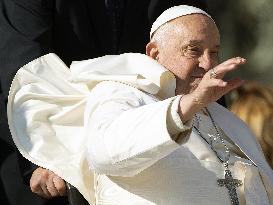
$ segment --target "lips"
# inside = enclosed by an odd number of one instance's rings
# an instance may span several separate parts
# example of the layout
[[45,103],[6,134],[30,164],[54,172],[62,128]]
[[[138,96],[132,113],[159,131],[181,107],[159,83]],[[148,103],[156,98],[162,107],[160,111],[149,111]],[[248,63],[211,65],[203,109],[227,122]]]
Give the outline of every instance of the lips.
[[203,75],[196,75],[192,76],[192,78],[203,78],[205,76]]
[[205,74],[203,71],[204,70],[197,70],[199,71],[194,71],[196,72],[192,73],[191,77],[194,78],[203,78]]

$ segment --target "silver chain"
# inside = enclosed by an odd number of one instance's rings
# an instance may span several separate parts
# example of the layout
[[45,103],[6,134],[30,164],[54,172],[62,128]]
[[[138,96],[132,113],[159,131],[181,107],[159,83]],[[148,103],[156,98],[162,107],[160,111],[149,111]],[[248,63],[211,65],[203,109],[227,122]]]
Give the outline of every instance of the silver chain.
[[[223,157],[223,160],[213,146],[213,144],[212,140],[216,141],[218,139],[216,138],[212,138],[209,134],[210,139],[210,143],[209,143],[196,126],[193,126],[197,131],[200,136],[211,146],[211,148],[219,159],[223,164],[225,168],[225,178],[223,179],[218,179],[217,182],[220,187],[225,186],[228,190],[229,195],[231,202],[232,205],[239,205],[239,201],[238,196],[236,190],[236,188],[242,185],[242,181],[237,179],[233,178],[228,166],[229,166],[230,153],[229,149],[221,136],[219,131],[217,128],[216,124],[207,108],[204,109],[207,113],[210,119],[217,134],[217,136],[221,141],[225,148],[225,152],[226,156]],[[199,128],[199,122],[197,117],[195,114],[195,118],[197,122]]]
[[[207,113],[212,123],[217,135],[217,138],[220,139],[221,143],[224,145],[225,149],[225,157],[222,159],[217,152],[213,146],[212,141],[216,139],[212,139],[211,135],[210,137],[210,142],[207,141],[205,137],[203,137],[203,136],[199,129],[195,126],[193,126],[201,137],[210,145],[212,150],[214,151],[216,155],[220,160],[223,164],[225,168],[228,168],[229,161],[230,157],[230,153],[229,149],[224,141],[224,139],[222,138],[220,133],[217,127],[215,122],[212,117],[208,109],[206,107],[205,110]],[[198,128],[199,126],[199,122],[197,117],[195,113],[195,118],[198,124]]]

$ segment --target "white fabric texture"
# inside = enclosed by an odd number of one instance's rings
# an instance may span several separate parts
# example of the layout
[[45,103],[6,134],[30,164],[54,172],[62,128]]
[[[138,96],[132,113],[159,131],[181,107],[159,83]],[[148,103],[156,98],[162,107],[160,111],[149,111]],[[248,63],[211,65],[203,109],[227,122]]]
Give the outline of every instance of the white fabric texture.
[[191,128],[192,126],[192,120],[190,120],[184,124],[182,122],[178,113],[178,109],[180,101],[180,100],[182,96],[178,96],[172,103],[172,104],[169,110],[168,109],[167,118],[170,120],[167,120],[167,123],[168,131],[173,138],[177,138],[177,134],[178,135],[182,132]]
[[181,16],[183,16],[193,14],[201,14],[205,15],[214,21],[210,15],[204,11],[202,9],[191,6],[185,5],[178,5],[180,6],[175,6],[168,9],[163,12],[155,21],[152,25],[150,32],[150,38],[152,38],[153,34],[159,27],[168,22]]
[[174,95],[175,81],[174,75],[160,65],[155,61],[145,55],[129,53],[117,56],[106,56],[99,58],[78,62],[73,62],[70,69],[54,54],[49,54],[41,57],[29,63],[21,68],[17,73],[11,85],[8,102],[8,117],[10,130],[15,143],[22,155],[33,163],[51,170],[76,187],[90,203],[94,202],[93,183],[93,172],[88,171],[90,170],[84,155],[86,150],[86,140],[83,134],[84,121],[83,117],[87,98],[91,89],[100,82],[106,80],[119,81],[158,96],[158,98],[167,98]]
[[[86,111],[87,127],[90,134],[88,138],[90,141],[88,149],[89,161],[96,172],[95,179],[96,204],[177,204],[221,204],[231,204],[226,188],[221,188],[216,185],[217,178],[223,178],[224,168],[208,144],[194,131],[180,146],[170,138],[166,132],[165,122],[160,121],[166,119],[165,115],[168,103],[164,101],[159,102],[150,96],[126,85],[112,82],[106,82],[98,85],[89,96],[87,106],[96,110]],[[238,191],[242,204],[251,204],[255,201],[265,205],[270,203],[258,170],[251,161],[241,158],[236,153],[232,154],[232,162],[230,166],[234,177],[243,181],[244,185]],[[210,134],[217,135],[210,120],[203,117],[201,130],[204,135]],[[211,104],[208,109],[211,111],[220,106],[216,104]],[[251,137],[245,140],[251,140],[250,147],[257,143]],[[220,116],[229,111],[222,112],[218,109]],[[233,115],[229,120],[236,120]],[[255,189],[251,188],[255,183]],[[140,108],[139,102],[143,104]]]
[[[153,60],[144,55],[131,53],[118,56],[108,56],[72,64],[71,71],[53,54],[46,55],[35,60],[20,69],[17,73],[11,86],[8,104],[8,117],[10,129],[16,145],[24,157],[36,164],[51,170],[76,187],[91,204],[152,204],[201,204],[230,204],[226,189],[217,187],[216,182],[217,177],[223,177],[223,168],[208,145],[194,132],[188,135],[189,125],[181,128],[178,121],[177,127],[184,131],[180,135],[185,134],[181,144],[174,141],[170,135],[167,125],[169,108],[172,108],[179,97],[174,97],[175,79],[173,75]],[[212,103],[208,108],[219,126],[232,142],[238,146],[242,151],[257,167],[250,165],[239,160],[231,168],[235,176],[244,181],[243,199],[252,205],[251,200],[260,202],[257,204],[269,204],[263,182],[272,204],[272,196],[273,174],[262,153],[254,137],[245,125],[231,113],[216,103]],[[256,185],[257,190],[250,186]],[[92,168],[96,171],[94,176]],[[259,173],[262,175],[262,182]]]

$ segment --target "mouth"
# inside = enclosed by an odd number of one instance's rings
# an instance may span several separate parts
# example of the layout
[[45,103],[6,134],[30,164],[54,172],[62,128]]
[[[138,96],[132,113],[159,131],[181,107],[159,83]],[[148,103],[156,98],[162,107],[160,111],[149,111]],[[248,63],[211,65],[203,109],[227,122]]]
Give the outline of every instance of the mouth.
[[196,76],[192,76],[192,78],[201,79],[205,76],[203,75],[194,75]]

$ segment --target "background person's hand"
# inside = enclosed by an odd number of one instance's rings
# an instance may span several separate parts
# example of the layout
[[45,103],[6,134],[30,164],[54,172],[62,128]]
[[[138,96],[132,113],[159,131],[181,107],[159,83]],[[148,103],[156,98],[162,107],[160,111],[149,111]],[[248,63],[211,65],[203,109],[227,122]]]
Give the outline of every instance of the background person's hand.
[[30,187],[33,193],[35,193],[44,198],[50,198],[55,197],[62,196],[66,195],[66,186],[64,180],[54,173],[52,171],[39,167],[33,173],[30,180]]

